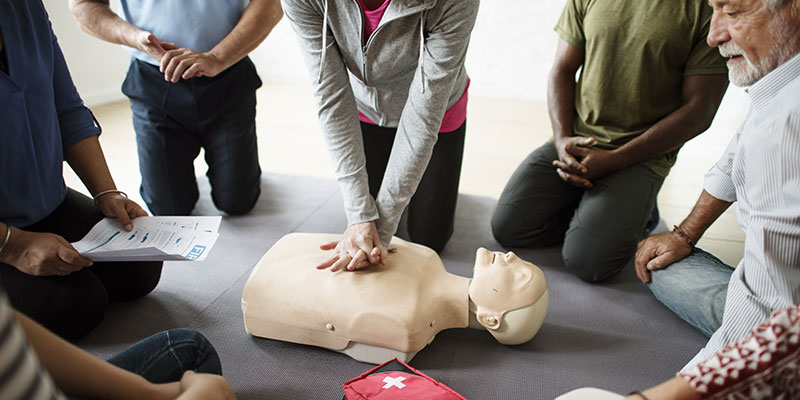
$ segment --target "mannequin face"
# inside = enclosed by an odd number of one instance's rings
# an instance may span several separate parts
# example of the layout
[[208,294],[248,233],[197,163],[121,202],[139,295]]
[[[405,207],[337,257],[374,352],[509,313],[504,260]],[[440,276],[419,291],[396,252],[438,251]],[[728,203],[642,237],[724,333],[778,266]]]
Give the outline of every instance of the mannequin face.
[[[504,315],[508,312],[525,308],[533,305],[541,299],[546,291],[547,285],[544,275],[538,267],[517,257],[513,252],[503,253],[489,251],[481,247],[477,252],[473,279],[470,285],[469,292],[470,297],[477,307],[476,317],[481,325],[492,331],[511,328],[529,330],[531,326],[504,327]],[[536,329],[542,324],[540,320]]]

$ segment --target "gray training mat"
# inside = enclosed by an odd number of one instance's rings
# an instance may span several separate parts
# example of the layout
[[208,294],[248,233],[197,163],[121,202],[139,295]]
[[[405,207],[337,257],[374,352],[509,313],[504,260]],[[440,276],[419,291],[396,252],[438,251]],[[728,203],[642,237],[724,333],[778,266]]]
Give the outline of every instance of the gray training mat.
[[[324,349],[252,337],[245,332],[240,305],[242,290],[253,266],[277,239],[291,232],[313,232],[342,233],[346,226],[341,197],[336,181],[307,177],[263,174],[261,197],[253,211],[244,217],[223,217],[219,238],[207,259],[201,262],[167,262],[157,289],[143,299],[111,306],[102,324],[78,345],[104,359],[144,337],[165,329],[184,327],[199,330],[214,344],[223,362],[223,372],[240,399],[342,399],[343,383],[374,367]],[[558,247],[533,250],[514,249],[519,256],[540,266],[548,279],[550,302],[548,314],[539,333],[528,343],[514,347],[498,344],[487,332],[465,329],[444,331],[409,364],[470,399],[550,399],[575,388],[591,386],[622,393],[645,388],[670,378],[704,345],[706,338],[659,303],[637,279],[631,265],[615,278],[601,284],[586,284],[565,271]],[[459,195],[454,234],[441,257],[448,272],[471,277],[476,248],[505,251],[491,236],[489,223],[496,201],[486,197]],[[211,202],[206,177],[199,178],[201,198],[195,211],[196,215],[220,215]]]

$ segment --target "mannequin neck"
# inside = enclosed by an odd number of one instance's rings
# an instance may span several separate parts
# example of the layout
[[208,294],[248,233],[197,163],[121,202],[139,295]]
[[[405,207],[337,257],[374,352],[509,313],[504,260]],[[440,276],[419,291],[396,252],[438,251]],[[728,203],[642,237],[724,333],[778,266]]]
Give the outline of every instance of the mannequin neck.
[[452,328],[464,328],[468,326],[470,310],[469,289],[470,279],[446,272],[441,284],[437,283],[442,315],[437,322],[440,330]]
[[483,330],[488,330],[478,322],[476,312],[477,314],[477,305],[469,298],[469,316],[468,314],[469,319],[468,328],[472,329]]

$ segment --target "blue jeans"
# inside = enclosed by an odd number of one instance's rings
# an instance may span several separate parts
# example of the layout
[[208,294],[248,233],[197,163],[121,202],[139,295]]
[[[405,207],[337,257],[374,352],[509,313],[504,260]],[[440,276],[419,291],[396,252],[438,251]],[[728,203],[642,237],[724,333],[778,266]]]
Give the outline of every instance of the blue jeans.
[[709,337],[721,326],[728,285],[734,269],[702,249],[695,248],[692,253],[683,259],[663,269],[651,271],[651,282],[648,286],[658,300],[683,319]]
[[188,329],[174,329],[158,333],[136,343],[107,360],[112,364],[142,376],[149,381],[155,383],[166,383],[180,380],[185,371],[190,370],[200,373],[211,373],[221,375],[221,363],[216,351],[209,341],[199,332]]

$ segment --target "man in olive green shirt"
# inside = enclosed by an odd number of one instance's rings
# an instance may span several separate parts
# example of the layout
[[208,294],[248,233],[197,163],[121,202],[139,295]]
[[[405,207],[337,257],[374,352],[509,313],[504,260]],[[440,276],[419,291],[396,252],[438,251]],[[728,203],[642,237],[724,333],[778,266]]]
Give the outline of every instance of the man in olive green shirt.
[[506,247],[540,247],[563,243],[562,253],[567,269],[589,283],[599,281],[620,271],[632,257],[655,208],[657,194],[682,144],[709,128],[728,83],[725,61],[706,41],[712,10],[702,1],[652,2],[636,0],[568,0],[555,30],[561,38],[548,84],[548,102],[554,138],[529,155],[512,175],[501,196],[492,220],[494,237]]

